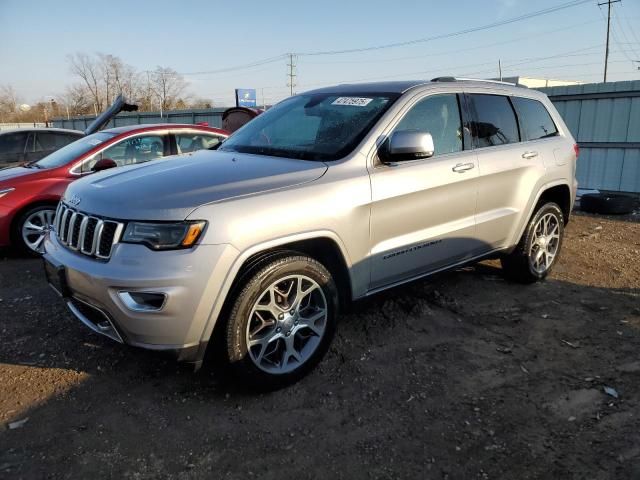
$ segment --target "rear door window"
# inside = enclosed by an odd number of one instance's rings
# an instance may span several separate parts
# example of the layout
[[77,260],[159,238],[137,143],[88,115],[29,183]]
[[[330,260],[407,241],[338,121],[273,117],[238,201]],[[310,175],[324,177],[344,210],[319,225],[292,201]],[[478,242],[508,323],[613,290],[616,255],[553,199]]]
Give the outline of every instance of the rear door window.
[[469,95],[474,109],[476,118],[472,125],[472,133],[478,148],[482,148],[520,142],[518,126],[515,113],[508,97],[499,95],[477,94]]
[[536,140],[551,137],[558,135],[558,130],[545,106],[540,102],[536,100],[518,97],[513,97],[512,100],[518,114],[522,133],[523,140]]
[[37,132],[36,139],[36,151],[52,151],[65,145],[56,145],[56,134],[49,132]]
[[11,133],[0,135],[0,153],[7,154],[22,154],[25,150],[25,144],[28,136],[28,132],[19,132],[15,133]]
[[197,133],[193,132],[188,132],[184,133],[176,133],[175,136],[178,154],[193,152],[204,149],[211,149],[222,141],[223,137],[211,134],[200,132]]

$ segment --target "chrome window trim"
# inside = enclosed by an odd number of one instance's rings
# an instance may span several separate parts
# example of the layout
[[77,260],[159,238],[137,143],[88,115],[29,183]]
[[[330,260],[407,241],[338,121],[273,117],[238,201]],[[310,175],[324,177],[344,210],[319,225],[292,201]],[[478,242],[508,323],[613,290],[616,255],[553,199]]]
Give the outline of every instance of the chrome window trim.
[[95,152],[89,157],[87,157],[80,161],[75,163],[69,170],[68,173],[71,175],[78,177],[89,174],[94,172],[86,172],[76,171],[79,169],[81,170],[82,165],[94,158],[97,155],[102,153],[107,149],[112,147],[126,140],[137,137],[155,134],[159,136],[168,136],[171,129],[164,129],[162,130],[152,130],[143,132],[135,133],[131,135],[126,136],[102,148]]

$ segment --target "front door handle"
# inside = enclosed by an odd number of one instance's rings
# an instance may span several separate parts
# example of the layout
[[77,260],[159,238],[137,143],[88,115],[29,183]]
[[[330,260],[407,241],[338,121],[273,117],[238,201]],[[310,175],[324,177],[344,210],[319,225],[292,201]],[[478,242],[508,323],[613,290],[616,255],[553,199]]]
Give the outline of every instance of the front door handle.
[[459,173],[463,173],[474,168],[475,167],[474,163],[460,163],[451,168],[453,172],[455,172]]
[[534,151],[527,151],[522,154],[522,158],[526,159],[530,159],[534,158],[538,156],[538,152]]

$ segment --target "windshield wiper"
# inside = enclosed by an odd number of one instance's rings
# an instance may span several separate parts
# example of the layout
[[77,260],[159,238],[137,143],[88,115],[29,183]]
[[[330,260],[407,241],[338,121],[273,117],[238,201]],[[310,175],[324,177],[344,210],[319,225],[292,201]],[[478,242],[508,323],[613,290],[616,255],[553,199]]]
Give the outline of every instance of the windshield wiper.
[[23,165],[24,167],[29,168],[34,168],[41,169],[44,167],[39,166],[37,163],[37,161],[33,161]]

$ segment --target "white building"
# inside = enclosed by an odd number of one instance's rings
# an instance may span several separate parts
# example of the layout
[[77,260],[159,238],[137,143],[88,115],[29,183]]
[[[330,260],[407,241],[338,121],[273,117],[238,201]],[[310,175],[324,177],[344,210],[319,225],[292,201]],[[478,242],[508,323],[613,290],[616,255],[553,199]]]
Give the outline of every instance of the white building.
[[[511,77],[503,77],[501,80],[506,82],[518,84],[526,86],[530,88],[536,88],[560,86],[577,85],[584,84],[584,82],[576,81],[537,78],[522,76],[513,76]],[[501,79],[495,78],[491,80],[499,80]]]

